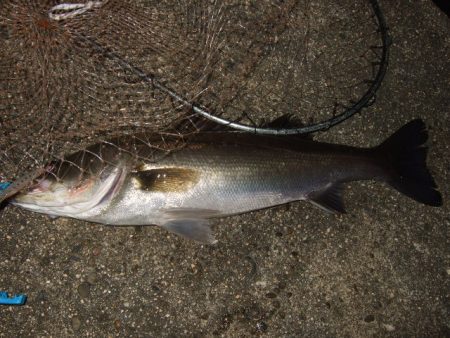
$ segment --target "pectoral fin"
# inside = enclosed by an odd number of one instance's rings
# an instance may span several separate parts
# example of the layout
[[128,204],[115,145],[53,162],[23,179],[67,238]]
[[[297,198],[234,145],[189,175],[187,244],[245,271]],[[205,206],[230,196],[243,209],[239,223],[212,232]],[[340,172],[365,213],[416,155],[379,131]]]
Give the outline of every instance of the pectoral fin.
[[326,211],[334,213],[338,212],[339,213],[346,213],[342,199],[342,192],[343,188],[341,184],[337,183],[336,184],[332,184],[328,186],[324,189],[309,194],[308,199],[311,203],[317,206]]
[[174,220],[170,220],[162,225],[162,227],[173,233],[174,233],[188,239],[193,240],[205,244],[214,244],[218,241],[215,239],[209,224],[208,220],[204,219],[176,219]]

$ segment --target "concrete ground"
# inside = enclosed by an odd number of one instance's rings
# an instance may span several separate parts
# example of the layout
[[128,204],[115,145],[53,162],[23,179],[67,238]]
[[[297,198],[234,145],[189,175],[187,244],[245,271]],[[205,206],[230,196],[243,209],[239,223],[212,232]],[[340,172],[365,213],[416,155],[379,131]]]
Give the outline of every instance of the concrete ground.
[[61,218],[54,220],[7,206],[0,221],[0,290],[27,293],[29,302],[23,307],[0,307],[0,337],[46,336],[156,336],[177,337],[226,336],[239,337],[257,335],[274,337],[450,337],[449,291],[450,271],[449,227],[450,223],[450,140],[450,20],[428,0],[412,1],[383,1],[382,5],[393,39],[389,69],[374,106],[328,132],[317,135],[316,139],[362,146],[376,145],[409,120],[420,117],[427,123],[430,136],[429,166],[443,195],[444,205],[440,208],[423,206],[378,183],[351,183],[345,191],[346,214],[341,216],[329,215],[306,203],[298,203],[214,221],[219,244],[213,246],[201,246],[179,238],[155,227],[114,228]]

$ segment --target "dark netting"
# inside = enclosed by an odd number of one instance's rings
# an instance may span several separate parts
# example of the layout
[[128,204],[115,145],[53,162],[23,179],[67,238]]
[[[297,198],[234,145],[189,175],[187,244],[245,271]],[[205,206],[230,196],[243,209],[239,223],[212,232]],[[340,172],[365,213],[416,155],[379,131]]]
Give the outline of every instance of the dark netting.
[[379,75],[385,64],[385,27],[381,24],[373,2],[365,0],[323,1],[233,1],[180,0],[162,1],[103,0],[99,1],[2,0],[0,5],[0,173],[2,180],[17,180],[9,193],[43,171],[48,162],[93,143],[104,141],[120,135],[147,132],[161,133],[161,141],[152,137],[154,149],[173,150],[175,144],[164,142],[164,133],[192,133],[196,128],[174,129],[184,117],[200,114],[250,128],[285,114],[292,114],[307,125],[317,125],[348,113],[350,108],[358,110],[370,100],[356,105],[371,87],[376,87]]

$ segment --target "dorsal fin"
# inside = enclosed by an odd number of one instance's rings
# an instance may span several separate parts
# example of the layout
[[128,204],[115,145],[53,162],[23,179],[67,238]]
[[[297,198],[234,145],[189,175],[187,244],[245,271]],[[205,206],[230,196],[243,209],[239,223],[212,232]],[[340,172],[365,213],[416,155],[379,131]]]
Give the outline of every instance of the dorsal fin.
[[[285,129],[294,129],[301,128],[305,126],[299,119],[294,117],[293,114],[284,114],[271,121],[266,122],[261,124],[259,128],[278,129],[278,130]],[[294,135],[280,135],[280,137],[291,138],[301,138],[308,139],[312,140],[312,134],[298,134]]]
[[262,123],[259,127],[263,128],[282,129],[288,129],[299,128],[304,126],[305,125],[298,120],[299,119],[294,118],[292,114],[284,114],[272,120],[265,122]]

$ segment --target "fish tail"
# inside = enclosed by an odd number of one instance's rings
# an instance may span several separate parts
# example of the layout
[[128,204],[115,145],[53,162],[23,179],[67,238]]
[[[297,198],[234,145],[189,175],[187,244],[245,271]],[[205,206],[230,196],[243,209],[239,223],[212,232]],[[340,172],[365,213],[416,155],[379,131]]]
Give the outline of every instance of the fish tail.
[[442,206],[442,197],[432,176],[426,166],[427,148],[425,144],[428,138],[428,134],[424,122],[420,119],[416,119],[403,126],[380,145],[376,149],[384,159],[388,159],[388,169],[389,173],[387,181],[392,187],[407,196],[421,203],[432,206]]

